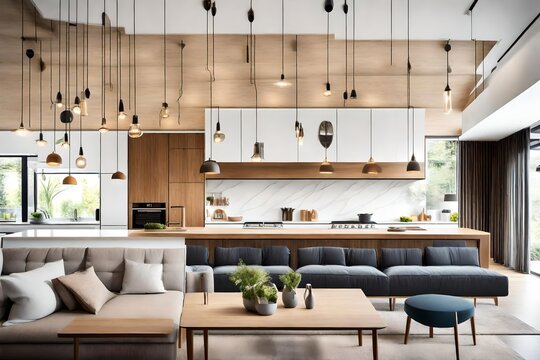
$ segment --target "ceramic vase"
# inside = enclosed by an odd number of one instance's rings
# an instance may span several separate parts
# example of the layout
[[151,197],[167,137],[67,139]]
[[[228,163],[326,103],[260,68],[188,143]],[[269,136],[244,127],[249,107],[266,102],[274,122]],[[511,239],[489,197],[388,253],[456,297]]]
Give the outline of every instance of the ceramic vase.
[[277,303],[270,303],[266,304],[262,303],[256,303],[255,305],[256,311],[259,315],[266,316],[273,315],[277,309]]
[[287,287],[284,287],[282,294],[282,301],[284,305],[285,308],[295,308],[298,304],[298,297],[296,293],[295,289],[291,289]]
[[257,311],[255,307],[256,303],[256,300],[254,299],[247,299],[243,297],[243,304],[246,310],[251,312],[255,312]]
[[313,309],[315,304],[315,300],[314,295],[312,289],[312,285],[310,284],[306,284],[305,292],[304,293],[304,297],[305,305],[306,309]]

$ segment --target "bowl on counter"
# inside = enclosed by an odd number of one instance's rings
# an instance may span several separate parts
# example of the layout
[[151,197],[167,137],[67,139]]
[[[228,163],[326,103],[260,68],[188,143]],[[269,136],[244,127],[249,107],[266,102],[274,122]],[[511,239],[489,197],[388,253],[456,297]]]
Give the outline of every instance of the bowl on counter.
[[244,216],[228,216],[228,221],[234,222],[238,222],[242,221],[243,217]]

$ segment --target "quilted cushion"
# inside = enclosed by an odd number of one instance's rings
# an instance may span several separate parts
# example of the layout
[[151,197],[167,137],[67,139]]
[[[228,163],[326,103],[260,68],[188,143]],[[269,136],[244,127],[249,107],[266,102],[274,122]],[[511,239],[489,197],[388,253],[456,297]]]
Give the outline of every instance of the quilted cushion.
[[366,249],[352,248],[348,250],[347,265],[350,266],[366,265],[367,266],[377,267],[377,257],[375,249]]
[[479,266],[478,249],[471,247],[427,247],[425,250],[426,265],[431,266],[457,265],[466,266]]
[[309,265],[337,265],[346,266],[346,249],[339,247],[311,247],[307,248],[302,248],[298,249],[298,267],[301,267]]
[[401,266],[405,265],[410,266],[422,266],[422,250],[417,248],[383,248],[381,253],[382,269],[384,269],[395,266]]
[[199,265],[208,265],[208,248],[204,246],[192,245],[186,245],[186,266]]
[[216,267],[220,266],[237,265],[240,259],[247,265],[262,265],[262,249],[258,248],[244,247],[236,247],[230,248],[216,247],[214,253],[214,266]]

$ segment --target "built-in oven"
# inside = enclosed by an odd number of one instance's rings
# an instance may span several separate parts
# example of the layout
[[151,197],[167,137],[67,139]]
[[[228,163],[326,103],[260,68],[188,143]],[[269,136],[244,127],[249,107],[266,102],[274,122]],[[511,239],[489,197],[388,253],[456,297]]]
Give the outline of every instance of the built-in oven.
[[132,203],[132,228],[137,229],[144,228],[145,223],[156,223],[165,224],[167,223],[166,210],[166,203]]

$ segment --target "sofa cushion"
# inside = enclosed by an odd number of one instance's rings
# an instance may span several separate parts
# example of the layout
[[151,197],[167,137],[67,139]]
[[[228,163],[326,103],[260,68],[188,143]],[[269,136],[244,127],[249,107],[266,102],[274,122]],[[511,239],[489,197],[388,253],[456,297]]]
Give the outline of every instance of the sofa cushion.
[[214,283],[213,268],[207,265],[193,265],[191,266],[186,266],[186,292],[214,292]]
[[214,266],[217,267],[222,266],[237,265],[241,259],[246,265],[262,265],[262,249],[258,248],[246,247],[236,247],[230,248],[216,247],[214,254]]
[[51,280],[64,275],[64,268],[63,259],[45,264],[42,267],[21,273],[14,273],[0,277],[0,282],[5,294],[13,303],[9,312],[8,321],[4,322],[3,326],[7,326],[34,321],[42,318],[60,309],[62,302],[54,290],[52,284]]
[[129,294],[127,293],[135,294],[164,293],[165,291],[162,280],[163,268],[163,264],[149,264],[141,263],[125,259],[125,269],[121,292],[121,294]]
[[[176,291],[170,291],[162,294],[119,295],[104,305],[99,315],[93,315],[80,311],[73,312],[65,310],[57,312],[37,321],[10,327],[0,327],[0,344],[7,344],[16,343],[20,344],[43,343],[73,343],[71,338],[58,338],[57,333],[71,321],[76,318],[84,317],[133,318],[169,318],[179,325],[180,316],[183,303],[183,293]],[[86,343],[112,343],[141,342],[141,338],[97,338],[95,339],[85,339],[80,342]],[[143,342],[170,343],[175,341],[176,335],[166,338],[145,338]]]
[[124,273],[124,259],[128,259],[136,262],[150,264],[163,264],[163,283],[166,290],[172,290],[183,291],[184,287],[185,273],[185,248],[165,249],[149,249],[127,248],[87,248],[87,267],[93,266],[97,275],[103,283],[110,291],[117,292],[121,290]]
[[347,266],[356,266],[363,265],[368,266],[377,267],[377,257],[375,249],[368,249],[352,248],[348,249],[347,260]]
[[262,253],[262,266],[289,266],[290,260],[290,250],[285,246],[273,246],[271,247],[263,248]]
[[383,248],[381,254],[381,265],[382,269],[384,269],[395,266],[422,266],[422,250],[417,248]]
[[[9,305],[9,300],[5,295],[3,292],[1,282],[0,283],[0,321],[4,319],[7,314],[7,312]],[[1,247],[0,249],[0,275],[2,274],[3,262],[3,253]]]
[[466,266],[479,266],[478,249],[473,247],[427,247],[425,250],[425,255],[426,265],[431,266],[459,265]]
[[[237,265],[230,265],[226,266],[222,266],[213,268],[214,274],[214,288],[216,292],[235,292],[240,290],[229,280],[229,275],[237,269]],[[283,289],[283,283],[279,280],[279,276],[287,272],[292,271],[292,269],[288,266],[276,265],[278,266],[263,266],[253,265],[251,266],[261,268],[270,274],[271,280],[279,289]]]
[[64,268],[65,274],[69,274],[78,271],[86,269],[85,260],[86,248],[9,248],[7,249],[2,249],[4,259],[2,269],[1,275],[16,273],[20,273],[42,267],[46,263],[60,260],[64,260]]
[[186,266],[201,265],[208,265],[208,249],[206,246],[190,245],[186,245]]
[[71,291],[65,286],[60,282],[58,278],[52,280],[52,284],[55,291],[58,295],[62,301],[62,302],[67,309],[71,311],[78,309],[82,309],[79,303]]
[[458,296],[486,296],[491,297],[508,295],[508,278],[496,272],[483,268],[475,266],[395,266],[384,270],[389,279],[390,290],[390,295],[399,296],[408,296],[431,293],[436,294],[442,294]]
[[367,296],[383,296],[388,295],[388,279],[386,275],[374,267],[370,266],[352,266],[330,265],[307,265],[296,270],[303,276],[299,287],[304,287],[309,283],[315,288],[361,288]]
[[298,249],[298,267],[301,267],[309,265],[337,265],[346,266],[346,249],[339,247],[311,247],[307,248],[302,248]]

